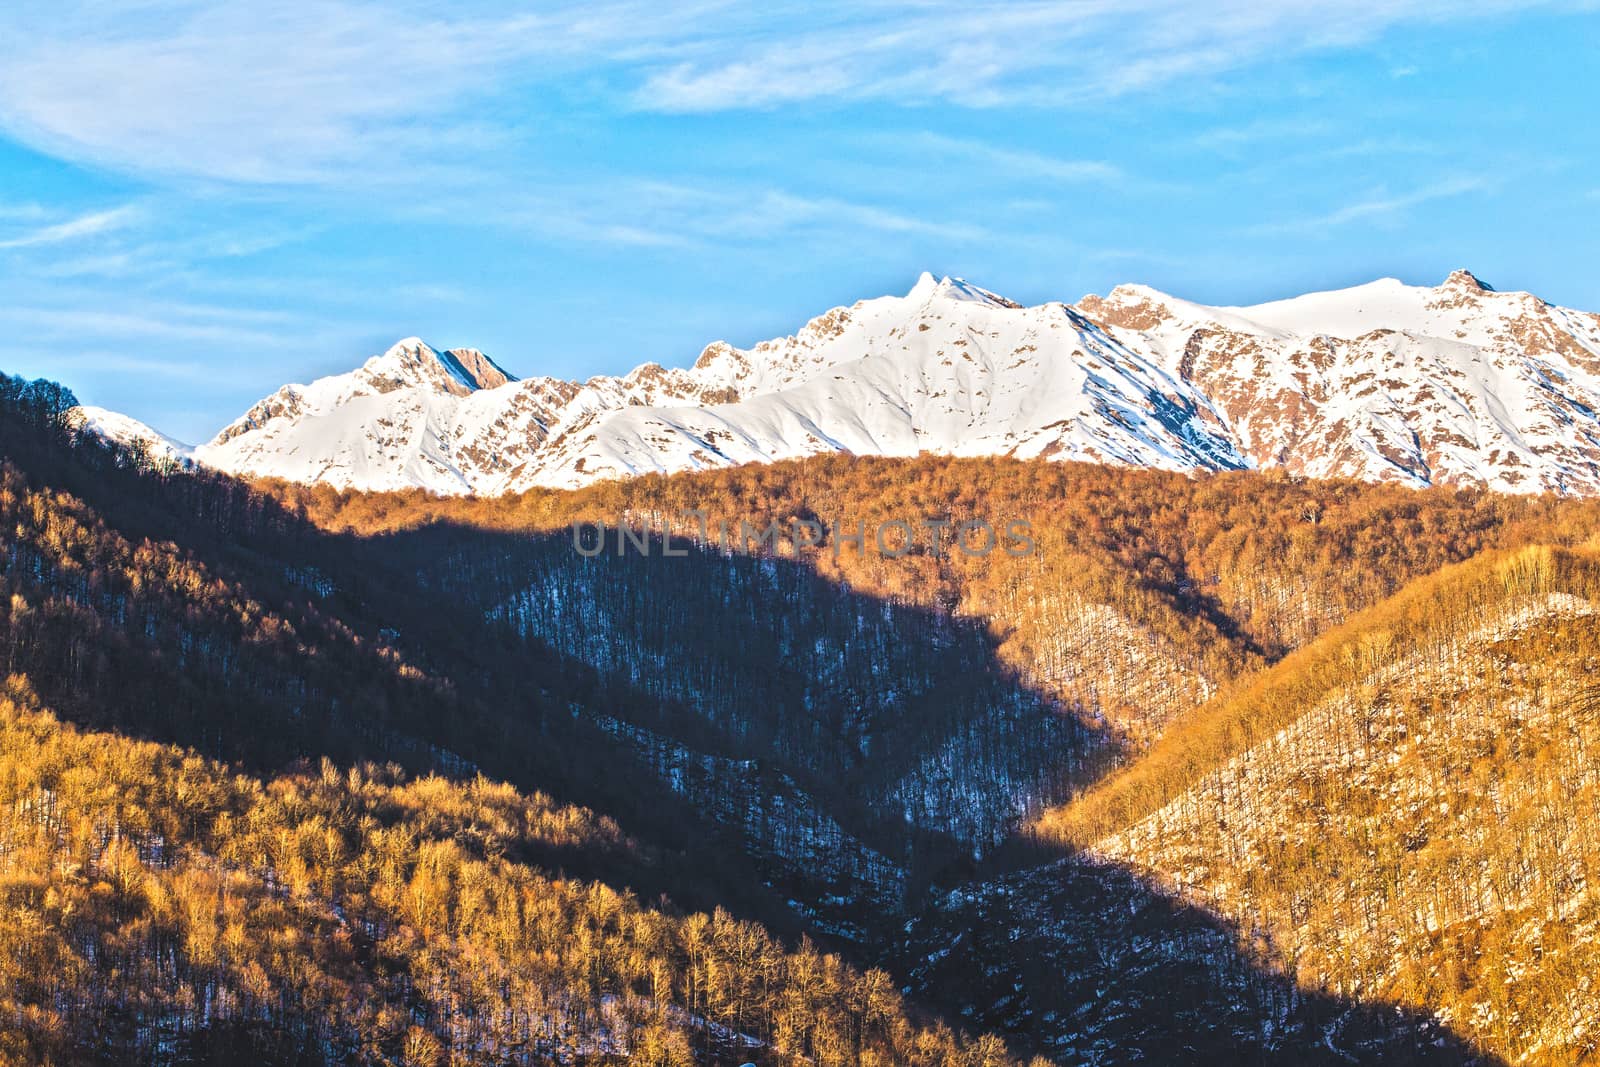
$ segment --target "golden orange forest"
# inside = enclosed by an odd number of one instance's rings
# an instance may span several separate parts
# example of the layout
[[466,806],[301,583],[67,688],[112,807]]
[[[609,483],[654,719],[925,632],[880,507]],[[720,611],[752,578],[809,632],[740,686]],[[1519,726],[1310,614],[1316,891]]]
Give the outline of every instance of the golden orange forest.
[[[22,1064],[681,1064],[1342,1063],[1566,1065],[1600,1061],[1600,501],[1313,480],[1250,471],[1196,476],[1036,460],[830,457],[491,498],[352,493],[187,470],[72,429],[61,388],[6,377],[0,391],[0,1062]],[[918,543],[903,556],[835,542],[833,524],[1024,522],[1033,551],[971,555]],[[725,545],[699,539],[692,513],[761,529],[820,523],[820,544]],[[578,552],[572,524],[643,528],[653,552]]]

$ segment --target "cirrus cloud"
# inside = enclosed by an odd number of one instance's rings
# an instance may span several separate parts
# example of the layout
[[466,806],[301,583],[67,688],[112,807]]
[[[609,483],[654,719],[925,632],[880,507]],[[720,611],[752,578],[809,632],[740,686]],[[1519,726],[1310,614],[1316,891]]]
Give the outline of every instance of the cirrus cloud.
[[1033,0],[991,9],[940,0],[893,0],[772,7],[713,1],[663,7],[632,0],[522,5],[283,1],[270,9],[187,0],[67,0],[43,12],[16,5],[0,11],[0,131],[48,154],[128,172],[252,184],[392,182],[415,187],[476,172],[508,177],[547,129],[569,121],[573,98],[599,111],[707,112],[772,108],[805,101],[879,101],[901,107],[1083,104],[1222,73],[1268,58],[1365,41],[1396,25],[1472,18],[1546,4],[1536,0],[1464,0],[1445,9],[1422,0],[1220,1],[1200,16],[1177,0]]

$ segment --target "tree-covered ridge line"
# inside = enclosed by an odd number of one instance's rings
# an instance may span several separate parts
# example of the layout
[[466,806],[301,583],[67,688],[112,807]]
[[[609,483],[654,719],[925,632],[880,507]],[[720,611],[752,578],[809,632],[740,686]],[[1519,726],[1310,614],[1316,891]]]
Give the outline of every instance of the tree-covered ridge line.
[[[1471,489],[1426,489],[1246,472],[1197,476],[1087,464],[937,457],[902,459],[826,457],[664,477],[652,475],[570,491],[542,490],[485,499],[434,496],[421,492],[370,494],[268,482],[266,488],[324,528],[383,536],[445,528],[568,537],[572,523],[614,521],[619,516],[674,525],[679,537],[692,538],[700,525],[689,513],[762,526],[827,514],[874,523],[896,519],[1016,516],[1029,521],[1038,548],[1026,559],[914,551],[900,560],[849,549],[799,554],[806,568],[866,593],[982,621],[995,633],[997,656],[1032,686],[1085,709],[1096,722],[1138,750],[1158,737],[1170,718],[1399,590],[1407,582],[1488,548],[1583,543],[1600,524],[1600,501],[1552,497],[1510,497]],[[636,573],[669,584],[674,561],[658,559]]]
[[1447,684],[1451,679],[1439,673],[1441,659],[1448,665],[1450,652],[1495,639],[1487,630],[1533,600],[1566,596],[1586,605],[1600,596],[1600,547],[1575,549],[1533,544],[1516,549],[1489,551],[1414,581],[1394,597],[1360,613],[1232,691],[1182,716],[1138,761],[1101,782],[1076,801],[1041,818],[1037,830],[1085,848],[1132,825],[1178,797],[1202,777],[1288,727],[1328,697],[1364,680],[1375,685],[1400,662],[1425,683]]

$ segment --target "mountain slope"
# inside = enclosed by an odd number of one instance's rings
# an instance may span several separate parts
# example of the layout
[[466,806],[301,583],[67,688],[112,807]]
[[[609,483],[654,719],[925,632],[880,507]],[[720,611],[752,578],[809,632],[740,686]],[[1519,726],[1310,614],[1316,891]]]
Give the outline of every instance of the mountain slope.
[[[1413,576],[1491,545],[1581,541],[1594,527],[1595,501],[1321,482],[1243,471],[1205,477],[1077,463],[932,457],[854,461],[837,456],[494,498],[341,494],[325,486],[253,487],[203,469],[184,477],[61,425],[47,389],[5,387],[0,396],[42,397],[42,415],[0,419],[0,656],[39,693],[13,692],[21,724],[0,750],[19,753],[2,861],[16,921],[0,933],[25,964],[0,974],[0,998],[29,1042],[111,1040],[110,1058],[294,1060],[296,1051],[371,1039],[392,1059],[425,1061],[434,1041],[463,1061],[549,1057],[544,1040],[566,1043],[576,1061],[670,1049],[681,1033],[698,1061],[844,1062],[986,1062],[998,1049],[892,1023],[870,1050],[874,964],[947,1017],[1067,1061],[1145,1058],[1167,1063],[1474,1062],[1474,1055],[1421,999],[1399,1014],[1356,989],[1310,988],[1252,940],[1258,924],[1201,914],[1133,860],[1084,863],[1008,834],[1041,804],[1068,802],[1108,767],[1159,759],[1198,701],[1249,692],[1256,670]],[[576,554],[567,528],[572,519],[672,514],[689,502],[750,518],[1026,515],[1037,524],[1045,554],[1011,560],[691,549],[681,558]],[[787,973],[749,962],[756,920],[786,931],[797,984],[752,1001],[730,977]],[[638,897],[738,915],[720,956],[671,905],[645,906],[610,888],[629,885]],[[826,1026],[817,977],[838,976],[853,1023]],[[67,973],[77,997],[64,1008],[33,975]],[[563,906],[551,923],[522,924],[516,900]],[[802,929],[856,963],[853,970],[805,947]],[[35,716],[41,704],[79,725],[84,741]],[[1337,883],[1302,883],[1312,900],[1338,901]],[[236,910],[178,905],[225,892]],[[370,991],[397,1014],[365,1015]]]
[[708,348],[690,371],[669,371],[650,363],[621,378],[598,377],[580,385],[548,379],[462,382],[441,369],[450,356],[409,338],[352,373],[282,388],[195,452],[200,461],[227,471],[373,490],[418,486],[442,492],[497,492],[537,485],[570,487],[609,477],[769,461],[832,451],[889,455],[942,453],[1047,455],[1171,469],[1244,467],[1245,463],[1220,436],[1202,398],[1062,304],[1027,311],[964,283],[924,277],[906,297],[867,301],[820,316],[794,336],[740,351],[722,343]]
[[1250,307],[1207,307],[1134,285],[1080,301],[1025,308],[962,281],[923,276],[904,297],[883,297],[833,309],[790,336],[739,349],[718,341],[687,370],[645,364],[626,375],[571,382],[545,377],[516,380],[475,349],[436,350],[410,337],[353,372],[279,389],[193,453],[200,462],[233,473],[368,490],[423,488],[447,494],[497,494],[537,486],[572,487],[610,478],[721,467],[825,453],[1043,457],[1180,471],[1281,467],[1293,473],[1420,485],[1482,485],[1510,492],[1600,493],[1600,316],[1552,306],[1527,293],[1497,293],[1461,270],[1433,289],[1389,280]]
[[0,911],[7,964],[0,969],[1,1052],[9,1062],[98,1063],[641,1063],[664,1067],[721,1061],[1009,1065],[1002,1041],[962,1041],[944,1027],[916,1025],[883,971],[859,972],[808,944],[789,952],[759,927],[725,913],[684,915],[644,905],[630,893],[551,875],[521,857],[556,848],[627,848],[609,821],[487,780],[408,779],[393,768],[332,764],[260,780],[182,749],[62,726],[13,677],[0,700],[0,872],[7,890]]
[[[970,518],[1028,521],[1038,550],[1030,556],[934,554],[925,545],[900,559],[829,544],[811,551],[773,550],[857,591],[932,612],[988,622],[994,633],[996,658],[1026,683],[1136,746],[1156,737],[1172,717],[1431,571],[1494,546],[1583,542],[1600,519],[1600,502],[1587,499],[1493,495],[1478,491],[1298,479],[1249,471],[1200,476],[1092,464],[937,457],[890,459],[822,456],[800,461],[601,483],[576,491],[536,490],[493,498],[434,498],[335,493],[325,487],[279,486],[281,492],[321,525],[370,535],[408,529],[501,530],[557,536],[568,555],[573,521],[615,523],[625,516],[672,517],[689,506],[705,510],[710,530],[744,520],[758,527],[806,514],[847,526],[927,517],[955,524]],[[632,597],[647,591],[677,611],[711,590],[658,560],[614,560],[609,567],[632,572],[621,585]],[[551,599],[546,621],[592,651],[631,629],[607,629],[586,638],[577,619],[594,607]],[[812,604],[794,613],[808,625],[821,623],[829,612]],[[538,572],[523,564],[505,582],[534,584]],[[682,520],[674,536],[690,541],[700,534],[694,521]],[[489,566],[488,551],[465,554],[473,565]],[[773,625],[754,604],[752,626]],[[650,619],[658,611],[635,603],[631,609]],[[424,553],[412,565],[431,566]]]
[[1129,345],[1149,349],[1214,402],[1251,465],[1318,477],[1345,476],[1412,484],[1482,484],[1502,491],[1594,494],[1600,486],[1600,316],[1554,307],[1527,293],[1494,293],[1466,271],[1456,271],[1438,288],[1409,287],[1390,278],[1351,289],[1242,308],[1208,308],[1137,287],[1121,287],[1105,299],[1087,298],[1083,307]]
[[1425,1012],[1508,1062],[1549,1065],[1590,1062],[1600,1044],[1593,974],[1600,965],[1600,857],[1594,753],[1600,741],[1600,695],[1592,682],[1600,656],[1600,558],[1592,551],[1535,547],[1490,554],[1434,574],[1178,724],[1140,761],[1045,820],[1044,829],[1085,845],[1099,861],[1131,866],[1165,889],[1233,922],[1303,985]]
[[[44,391],[0,379],[0,750],[0,1058],[9,1063],[654,1063],[1009,1063],[1003,1043],[916,1020],[884,973],[855,967],[799,937],[794,907],[775,897],[731,835],[655,782],[628,742],[607,735],[605,716],[643,711],[649,701],[531,643],[511,644],[480,614],[445,597],[395,561],[391,543],[364,544],[324,534],[255,489],[207,471],[175,478],[147,452],[122,452],[64,422]],[[792,934],[783,944],[753,914]]]
[[97,406],[81,405],[73,409],[73,424],[79,429],[96,435],[110,442],[133,449],[141,449],[152,458],[180,464],[192,461],[194,453],[193,447],[168,436],[129,416]]
[[381,489],[421,487],[447,493],[466,492],[501,468],[501,441],[538,442],[543,424],[576,392],[573,386],[542,379],[518,382],[476,350],[437,351],[416,338],[407,338],[350,373],[320,379],[308,385],[287,385],[261,401],[194,453],[199,462],[230,472]]
[[728,405],[629,407],[561,435],[527,484],[572,485],[603,477],[761,462],[827,452],[900,456],[920,454],[1048,456],[1168,469],[1241,467],[1245,461],[1227,444],[1205,400],[1137,351],[1125,347],[1063,304],[1026,310],[956,281],[934,282],[927,276],[905,297],[868,301],[812,321],[798,336],[744,353],[718,349],[691,373],[727,384],[744,398]]

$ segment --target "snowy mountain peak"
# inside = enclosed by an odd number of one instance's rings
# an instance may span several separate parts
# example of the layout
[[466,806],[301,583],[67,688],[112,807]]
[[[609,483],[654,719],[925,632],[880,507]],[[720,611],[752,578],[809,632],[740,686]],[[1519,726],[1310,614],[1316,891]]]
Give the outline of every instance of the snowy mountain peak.
[[486,354],[475,348],[456,348],[440,353],[441,362],[445,362],[457,378],[468,383],[476,389],[493,389],[517,380],[492,361]]
[[971,284],[963,279],[946,276],[937,279],[929,272],[923,271],[904,299],[909,303],[922,304],[934,299],[965,301],[986,304],[993,306],[1015,308],[1019,305],[999,295]]
[[1495,292],[1492,286],[1485,283],[1470,271],[1465,269],[1457,269],[1450,273],[1441,287],[1446,288],[1453,288],[1479,292]]
[[1093,294],[1085,295],[1076,306],[1077,310],[1091,320],[1101,325],[1136,331],[1152,330],[1164,322],[1175,318],[1172,298],[1148,286],[1132,284],[1123,284],[1115,287],[1104,297]]
[[922,302],[932,297],[937,291],[941,284],[941,280],[928,271],[922,271],[911,289],[906,293],[905,298],[908,302]]
[[381,355],[371,358],[359,371],[381,391],[415,385],[425,385],[458,395],[466,395],[477,390],[495,388],[516,380],[480,351],[466,348],[439,351],[417,337],[408,337],[393,345]]
[[1147,286],[1123,285],[1076,303],[1022,307],[958,278],[923,274],[905,297],[887,296],[830,309],[788,335],[743,348],[721,341],[705,347],[690,367],[649,362],[622,376],[517,380],[476,349],[439,350],[409,337],[353,371],[277,390],[194,453],[198,461],[232,472],[366,489],[421,487],[444,493],[500,493],[536,486],[567,487],[643,473],[694,470],[828,453],[904,456],[926,453],[1074,459],[1175,470],[1277,467],[1303,475],[1600,495],[1600,316],[1549,305],[1527,293],[1494,292],[1465,270],[1433,288],[1391,279],[1248,306],[1214,307],[1179,299]]

